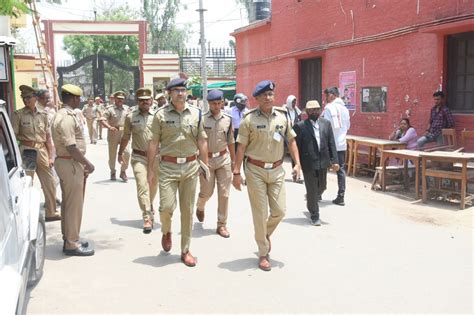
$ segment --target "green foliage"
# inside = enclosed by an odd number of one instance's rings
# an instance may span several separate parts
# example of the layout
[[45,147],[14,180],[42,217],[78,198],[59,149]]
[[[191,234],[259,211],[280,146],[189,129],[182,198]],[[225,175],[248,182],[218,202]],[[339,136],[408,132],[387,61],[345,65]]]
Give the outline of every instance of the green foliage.
[[22,14],[26,14],[31,12],[31,11],[28,6],[28,2],[25,0],[0,0],[0,15],[14,17],[18,17]]

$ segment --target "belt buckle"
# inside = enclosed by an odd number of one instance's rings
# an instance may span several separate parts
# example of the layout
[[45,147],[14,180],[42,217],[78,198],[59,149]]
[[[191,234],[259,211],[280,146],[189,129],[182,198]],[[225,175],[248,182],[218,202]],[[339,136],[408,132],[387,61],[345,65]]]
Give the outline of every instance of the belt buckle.
[[188,159],[184,158],[176,158],[176,163],[178,164],[182,164],[186,163],[186,160]]
[[218,153],[212,153],[212,156],[213,158],[218,157],[220,156],[220,152],[216,152]]
[[273,168],[273,164],[275,163],[264,163],[264,169],[272,169]]
[[40,143],[35,143],[33,147],[39,149],[43,148],[42,147],[42,144]]

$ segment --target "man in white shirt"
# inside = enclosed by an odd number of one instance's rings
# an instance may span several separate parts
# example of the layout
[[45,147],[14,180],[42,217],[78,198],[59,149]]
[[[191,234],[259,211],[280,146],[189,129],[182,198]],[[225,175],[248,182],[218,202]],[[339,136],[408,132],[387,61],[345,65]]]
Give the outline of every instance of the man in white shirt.
[[[238,132],[240,125],[240,123],[243,118],[245,114],[248,110],[247,105],[248,101],[248,97],[241,93],[239,93],[234,96],[234,106],[230,107],[230,108],[226,113],[232,116],[232,125],[234,129],[234,137],[236,141],[238,133]],[[237,141],[236,144],[236,150],[237,148]]]
[[339,96],[339,92],[337,87],[331,87],[324,90],[326,101],[326,105],[324,110],[323,117],[331,122],[333,132],[337,151],[338,163],[340,167],[337,172],[338,186],[338,190],[337,197],[332,202],[343,207],[345,204],[344,200],[345,190],[345,159],[347,147],[346,139],[347,133],[350,127],[350,117],[349,112],[345,105],[343,100]]

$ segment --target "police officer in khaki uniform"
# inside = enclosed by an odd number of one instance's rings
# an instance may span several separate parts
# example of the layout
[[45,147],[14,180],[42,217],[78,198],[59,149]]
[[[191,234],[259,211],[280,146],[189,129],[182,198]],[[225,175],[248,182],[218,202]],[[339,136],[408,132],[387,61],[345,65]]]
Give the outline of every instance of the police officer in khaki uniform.
[[[240,191],[241,185],[240,168],[245,154],[246,160],[245,174],[254,223],[255,237],[258,246],[259,256],[259,268],[266,271],[272,270],[268,255],[271,248],[270,237],[285,215],[286,207],[285,184],[284,185],[285,172],[282,166],[284,154],[284,142],[286,137],[288,143],[288,147],[294,161],[297,161],[293,170],[293,180],[299,179],[300,173],[300,167],[298,150],[295,139],[296,134],[293,130],[285,109],[274,107],[274,91],[275,85],[272,81],[267,80],[259,82],[253,93],[259,106],[247,113],[240,125],[237,141],[239,144],[237,149],[236,158],[233,170],[233,186]],[[268,206],[271,210],[268,216]]]
[[[151,185],[148,184],[147,177],[147,153],[149,134],[154,114],[151,109],[152,99],[152,91],[146,88],[140,88],[135,92],[138,102],[138,108],[128,114],[125,120],[124,126],[124,130],[118,154],[118,160],[120,164],[124,163],[123,153],[127,147],[131,137],[132,139],[132,145],[131,164],[136,182],[138,202],[141,210],[144,222],[143,227],[143,233],[147,234],[151,232],[153,228],[153,203],[158,187],[158,180],[159,160],[155,162],[154,179]],[[156,159],[159,159],[157,154]]]
[[[45,198],[45,207],[46,221],[53,221],[62,219],[56,209],[56,184],[54,174],[52,169],[53,165],[53,147],[51,139],[50,126],[47,112],[37,108],[37,101],[36,90],[29,86],[22,85],[18,88],[21,90],[21,94],[25,107],[14,112],[13,119],[13,127],[16,137],[20,144],[20,149],[23,155],[24,149],[31,149],[36,150],[37,154],[36,159],[36,171],[42,187]],[[34,172],[27,172],[30,176],[34,177]]]
[[201,110],[186,103],[186,79],[177,78],[170,81],[167,88],[171,96],[171,104],[161,107],[156,113],[153,120],[151,131],[151,139],[149,143],[147,154],[148,160],[148,180],[151,184],[154,179],[154,161],[159,145],[161,158],[159,171],[160,175],[159,185],[160,199],[160,219],[162,226],[162,246],[165,252],[170,251],[172,246],[171,231],[171,220],[176,204],[176,191],[178,191],[181,216],[181,259],[185,265],[192,267],[196,265],[196,260],[191,254],[189,250],[193,222],[192,219],[196,188],[200,164],[197,160],[197,152],[202,163],[206,166],[208,162],[207,137],[203,128]]
[[97,108],[97,121],[96,123],[97,127],[96,127],[98,139],[102,139],[102,122],[101,124],[102,117],[105,111],[105,106],[102,102],[102,100],[98,95],[94,100],[96,108]]
[[81,241],[79,236],[81,227],[83,209],[85,182],[85,177],[94,171],[94,166],[90,161],[85,158],[86,146],[83,130],[83,126],[74,110],[80,105],[80,97],[83,91],[78,87],[70,84],[62,85],[61,97],[64,104],[55,117],[52,124],[52,136],[57,152],[57,156],[54,163],[55,169],[60,179],[60,183],[62,192],[62,203],[61,207],[62,217],[61,228],[64,242],[63,251],[66,255],[75,256],[90,256],[94,254],[93,248],[85,241]]
[[92,144],[96,144],[97,142],[97,127],[96,129],[97,121],[98,117],[99,119],[98,109],[96,104],[94,104],[94,99],[90,96],[87,101],[88,103],[83,106],[82,112],[85,118],[86,118],[87,126],[91,145]]
[[224,101],[223,92],[219,90],[210,90],[207,97],[210,111],[203,116],[203,125],[208,138],[208,152],[210,175],[209,179],[205,179],[202,175],[200,178],[200,189],[196,213],[199,222],[203,222],[205,214],[204,210],[206,203],[213,194],[214,187],[217,181],[218,203],[218,208],[217,233],[224,238],[228,238],[230,234],[227,229],[228,203],[229,191],[232,180],[232,173],[231,164],[233,164],[235,155],[235,149],[232,122],[232,117],[221,110],[222,105]]
[[[103,116],[102,124],[108,129],[108,135],[107,135],[109,155],[110,179],[112,180],[116,180],[116,164],[117,150],[123,135],[125,117],[127,116],[129,108],[126,104],[124,106],[125,92],[121,91],[114,92],[115,105],[108,106]],[[120,178],[127,183],[128,179],[126,172],[129,163],[130,155],[128,148],[123,151],[123,162],[121,166]]]

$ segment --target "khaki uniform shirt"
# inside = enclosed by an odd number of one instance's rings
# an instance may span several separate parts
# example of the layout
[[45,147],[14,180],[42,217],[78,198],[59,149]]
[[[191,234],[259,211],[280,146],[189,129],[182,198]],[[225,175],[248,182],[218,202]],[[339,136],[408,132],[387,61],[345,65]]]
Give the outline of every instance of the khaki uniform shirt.
[[121,109],[117,105],[108,106],[103,116],[104,120],[107,120],[108,124],[114,127],[121,129],[124,125],[125,119],[129,111],[129,107],[127,105],[123,105]]
[[283,158],[284,150],[284,138],[289,140],[297,136],[296,135],[289,120],[285,109],[278,107],[273,107],[272,111],[270,115],[264,113],[258,108],[249,111],[241,122],[238,135],[237,142],[247,146],[246,148],[245,155],[253,159],[269,163],[277,162]]
[[45,143],[47,134],[49,134],[50,126],[47,113],[44,111],[37,109],[33,112],[29,107],[25,107],[14,112],[12,124],[17,140],[21,140],[32,141],[40,143]]
[[[153,120],[153,113],[150,109],[149,113],[143,114],[137,109],[129,113],[126,117],[124,124],[124,131],[122,139],[130,140],[130,136],[132,139],[132,144],[131,142],[132,149],[138,150],[146,152],[148,147],[148,143],[150,136],[150,130]],[[131,157],[135,157],[134,153]],[[136,156],[142,158],[142,156]]]
[[97,107],[98,119],[101,119],[105,112],[106,108],[107,107],[103,104],[99,104],[101,105],[96,105]]
[[66,148],[67,146],[76,145],[82,154],[86,154],[86,144],[84,134],[84,128],[77,113],[69,106],[65,105],[57,113],[53,121],[51,128],[52,132],[52,136],[56,150],[57,156],[70,156],[70,155]]
[[208,139],[208,149],[209,153],[217,153],[222,151],[226,149],[228,145],[235,143],[233,128],[231,123],[232,117],[229,115],[221,112],[217,117],[214,117],[210,111],[203,116],[203,121],[204,129],[207,135]]
[[83,107],[82,111],[85,118],[89,120],[98,118],[98,109],[96,105],[95,104],[91,105],[87,104]]
[[162,156],[187,157],[196,154],[198,150],[197,139],[208,139],[204,130],[201,115],[201,110],[186,103],[184,109],[181,113],[176,111],[174,105],[170,105],[159,108],[153,119],[151,131],[151,139],[157,141],[161,144],[160,153]]

